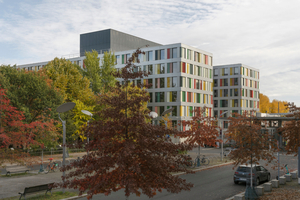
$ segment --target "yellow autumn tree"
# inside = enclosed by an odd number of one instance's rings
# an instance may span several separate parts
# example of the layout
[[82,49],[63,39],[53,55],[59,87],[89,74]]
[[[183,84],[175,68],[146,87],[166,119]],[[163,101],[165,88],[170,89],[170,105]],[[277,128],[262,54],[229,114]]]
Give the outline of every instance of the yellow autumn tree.
[[270,102],[269,98],[265,95],[261,93],[260,94],[260,112],[263,113],[287,113],[288,111],[288,107],[286,106],[287,102],[288,101],[281,101],[274,99]]

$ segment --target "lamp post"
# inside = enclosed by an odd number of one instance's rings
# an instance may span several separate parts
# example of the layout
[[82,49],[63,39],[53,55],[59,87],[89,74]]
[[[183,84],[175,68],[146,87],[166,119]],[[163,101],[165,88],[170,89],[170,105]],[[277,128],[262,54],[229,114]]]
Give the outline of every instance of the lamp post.
[[[175,109],[173,108],[171,108],[166,110],[162,113],[162,117],[163,116],[170,113]],[[156,112],[152,111],[151,111],[149,115],[149,116],[153,118],[157,118],[158,116],[158,114]],[[166,125],[166,130],[167,128],[167,122],[168,121],[164,120]]]
[[[88,121],[87,124],[89,127],[89,122],[92,118],[93,114],[90,112],[85,110],[81,110],[82,113],[91,117]],[[87,137],[87,142],[89,145],[89,137]],[[88,149],[87,151],[87,155],[89,153]]]
[[[63,127],[63,164],[62,164],[64,168],[65,164],[66,152],[66,146],[65,148],[66,142],[66,121],[62,120],[60,116],[60,113],[63,113],[68,111],[74,108],[76,104],[73,102],[69,102],[65,103],[59,106],[56,110],[58,113],[59,119],[61,120]],[[65,177],[65,171],[63,171],[63,177]],[[64,186],[63,188],[63,194],[64,192]]]
[[[223,148],[224,140],[223,142],[224,138],[224,134],[222,132],[222,121],[220,121],[220,133],[222,137],[221,150],[221,161],[223,161]],[[219,116],[218,115],[218,120],[219,122],[219,118],[220,117],[225,114],[229,112],[227,111],[225,112],[224,112]]]

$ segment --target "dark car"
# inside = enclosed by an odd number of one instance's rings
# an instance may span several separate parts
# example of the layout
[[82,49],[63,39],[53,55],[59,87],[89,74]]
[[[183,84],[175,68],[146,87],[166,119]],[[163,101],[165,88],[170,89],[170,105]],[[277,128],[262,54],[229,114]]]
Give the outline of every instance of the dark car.
[[[270,181],[270,176],[271,178],[270,172],[262,166],[258,165],[252,165],[252,171],[253,181],[253,185],[259,185],[260,183],[261,182],[266,181]],[[240,182],[250,183],[250,177],[251,169],[251,165],[240,165],[235,172],[233,179],[234,179],[234,183],[237,184]]]

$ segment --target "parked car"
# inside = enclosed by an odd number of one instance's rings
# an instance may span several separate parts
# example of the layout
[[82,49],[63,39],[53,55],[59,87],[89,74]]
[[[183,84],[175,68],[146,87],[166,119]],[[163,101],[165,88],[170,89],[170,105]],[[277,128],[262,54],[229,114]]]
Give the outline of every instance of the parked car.
[[[252,167],[253,185],[259,185],[261,181],[262,182],[265,181],[270,181],[270,177],[271,177],[270,173],[267,169],[260,165],[253,165]],[[235,172],[234,175],[233,179],[235,184],[237,184],[240,182],[250,183],[250,181],[251,165],[249,164],[247,165],[240,165]]]

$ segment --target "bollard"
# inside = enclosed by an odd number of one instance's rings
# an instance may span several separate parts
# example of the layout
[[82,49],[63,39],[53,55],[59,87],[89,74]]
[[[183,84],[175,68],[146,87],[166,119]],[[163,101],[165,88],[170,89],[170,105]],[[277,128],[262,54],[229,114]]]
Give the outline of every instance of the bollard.
[[281,185],[285,185],[286,183],[286,178],[284,176],[280,176],[282,177],[279,177],[279,184]]
[[272,183],[268,182],[269,183],[264,183],[262,186],[264,187],[264,191],[267,192],[271,192],[272,190]]
[[279,186],[279,181],[275,179],[274,179],[271,181],[272,185],[273,188],[278,188]]
[[257,186],[256,185],[255,190],[258,196],[263,196],[264,194],[264,187],[260,186]]
[[286,178],[286,182],[291,182],[292,180],[292,175],[290,174],[285,174],[284,177]]
[[298,171],[297,170],[293,172],[291,172],[292,178],[293,179],[297,179],[298,177]]

